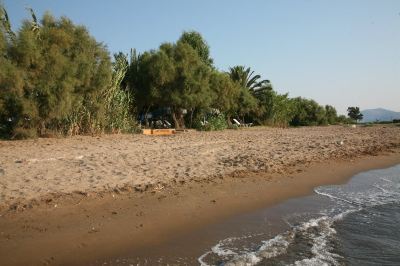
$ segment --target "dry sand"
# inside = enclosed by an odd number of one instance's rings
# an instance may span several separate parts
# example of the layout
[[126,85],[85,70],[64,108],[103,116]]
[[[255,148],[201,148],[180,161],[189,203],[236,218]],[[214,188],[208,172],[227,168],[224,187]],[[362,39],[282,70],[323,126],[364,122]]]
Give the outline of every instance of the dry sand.
[[240,173],[257,172],[289,174],[298,171],[307,164],[335,159],[353,158],[361,155],[378,153],[400,147],[400,127],[382,126],[352,128],[338,126],[284,129],[256,128],[218,132],[194,132],[178,134],[173,136],[109,135],[98,137],[81,136],[61,139],[42,139],[22,141],[0,141],[0,209],[19,209],[30,208],[41,202],[49,202],[62,195],[82,194],[92,196],[108,191],[120,192],[131,191],[159,190],[165,187],[187,183],[218,179]]

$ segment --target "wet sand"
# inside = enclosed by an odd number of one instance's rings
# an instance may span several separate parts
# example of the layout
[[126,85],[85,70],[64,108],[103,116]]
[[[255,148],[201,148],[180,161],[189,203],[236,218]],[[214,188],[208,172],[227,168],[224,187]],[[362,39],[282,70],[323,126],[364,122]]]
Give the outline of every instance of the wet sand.
[[198,248],[200,255],[205,247],[210,247],[220,236],[204,235],[207,228],[238,214],[271,206],[289,198],[308,195],[315,186],[342,183],[356,173],[371,169],[386,167],[400,163],[400,150],[393,150],[377,156],[366,155],[352,159],[340,159],[321,162],[316,162],[301,166],[293,174],[265,173],[239,173],[235,177],[188,183],[178,186],[138,193],[109,193],[91,200],[84,195],[77,194],[67,198],[56,198],[49,202],[21,212],[13,211],[5,211],[0,218],[0,261],[2,265],[69,265],[74,264],[81,265],[100,264],[105,261],[125,255],[155,257],[165,251],[172,255],[179,255],[182,250],[167,249],[173,241],[178,245],[189,238],[199,244],[191,247],[193,258],[198,254],[194,251]]

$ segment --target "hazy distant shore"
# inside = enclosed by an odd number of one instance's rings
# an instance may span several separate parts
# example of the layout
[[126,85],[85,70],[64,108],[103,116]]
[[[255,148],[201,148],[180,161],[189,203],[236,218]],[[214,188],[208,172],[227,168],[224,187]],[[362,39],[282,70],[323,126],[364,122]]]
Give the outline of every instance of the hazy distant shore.
[[108,135],[97,137],[78,137],[58,139],[42,139],[22,141],[0,141],[0,166],[1,170],[0,197],[2,209],[23,209],[64,196],[84,195],[94,197],[104,192],[157,191],[169,186],[173,186],[216,179],[248,172],[291,174],[301,170],[307,164],[335,159],[348,159],[367,154],[377,154],[400,146],[400,128],[381,126],[354,128],[338,126],[281,129],[273,128],[255,128],[240,130],[228,130],[221,132],[196,132],[184,133],[169,137],[163,137],[136,135]]

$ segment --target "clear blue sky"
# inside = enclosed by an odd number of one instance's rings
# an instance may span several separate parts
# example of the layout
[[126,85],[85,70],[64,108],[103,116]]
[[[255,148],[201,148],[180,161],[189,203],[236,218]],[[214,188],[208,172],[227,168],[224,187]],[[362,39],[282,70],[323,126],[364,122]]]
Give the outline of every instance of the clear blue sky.
[[24,6],[31,6],[40,17],[47,9],[56,16],[66,15],[76,23],[85,25],[97,40],[105,43],[111,52],[123,51],[128,52],[131,47],[141,51],[157,48],[160,43],[176,41],[183,30],[197,30],[204,36],[211,48],[211,53],[217,67],[222,70],[227,70],[229,66],[240,65],[249,66],[263,77],[271,80],[276,90],[280,92],[289,92],[290,97],[301,96],[314,99],[323,104],[332,104],[343,114],[349,105],[359,106],[363,109],[379,107],[400,111],[400,0],[359,0],[329,1],[321,0],[295,1],[277,0],[273,1],[259,0],[250,1],[228,0],[157,0],[134,1],[130,0],[3,0],[15,29],[19,26],[21,19],[30,17]]

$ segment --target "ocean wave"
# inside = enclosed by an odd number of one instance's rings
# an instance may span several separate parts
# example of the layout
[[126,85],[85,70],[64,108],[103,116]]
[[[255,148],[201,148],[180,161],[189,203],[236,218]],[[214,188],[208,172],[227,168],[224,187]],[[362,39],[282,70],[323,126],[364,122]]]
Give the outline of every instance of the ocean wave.
[[262,261],[268,259],[275,258],[286,253],[291,245],[297,238],[310,239],[312,258],[296,261],[293,265],[325,265],[338,265],[337,258],[340,258],[340,256],[331,252],[332,248],[329,244],[329,241],[336,232],[332,225],[336,221],[344,218],[349,212],[343,212],[332,218],[324,216],[310,220],[292,228],[291,229],[268,240],[262,242],[258,249],[254,251],[238,253],[223,247],[225,242],[232,242],[232,238],[221,241],[209,251],[202,255],[199,259],[200,264],[204,266],[211,265],[205,262],[207,256],[212,254],[219,256],[220,260],[226,261],[220,265],[229,266],[249,266],[256,265]]

